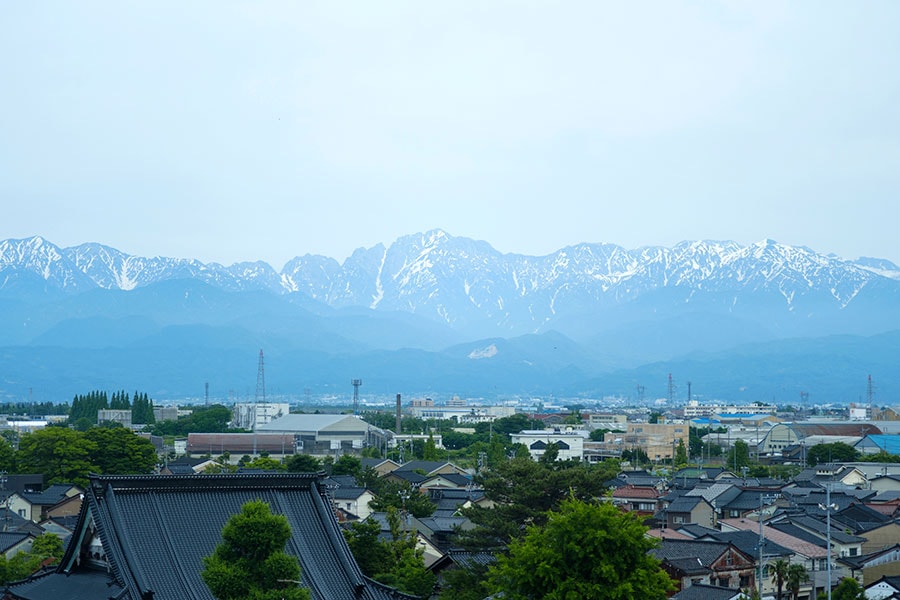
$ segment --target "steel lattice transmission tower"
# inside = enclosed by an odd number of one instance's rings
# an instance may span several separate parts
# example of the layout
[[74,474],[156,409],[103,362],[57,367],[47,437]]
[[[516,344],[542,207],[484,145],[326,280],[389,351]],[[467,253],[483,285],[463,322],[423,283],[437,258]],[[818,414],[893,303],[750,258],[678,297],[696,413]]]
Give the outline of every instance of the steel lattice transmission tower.
[[[259,405],[261,402],[264,414],[262,419],[263,424],[267,423],[267,408],[265,394],[265,383],[264,360],[263,350],[260,348],[259,355],[257,381],[255,398],[255,402],[253,407],[252,426],[252,431],[256,431],[257,420],[259,417]],[[256,439],[254,435],[254,456],[256,453]]]
[[257,403],[266,401],[265,394],[264,354],[262,349],[260,349],[259,354],[258,370],[257,379],[255,400]]
[[359,389],[362,384],[362,379],[352,379],[351,383],[354,389],[353,398],[353,411],[354,415],[359,414]]

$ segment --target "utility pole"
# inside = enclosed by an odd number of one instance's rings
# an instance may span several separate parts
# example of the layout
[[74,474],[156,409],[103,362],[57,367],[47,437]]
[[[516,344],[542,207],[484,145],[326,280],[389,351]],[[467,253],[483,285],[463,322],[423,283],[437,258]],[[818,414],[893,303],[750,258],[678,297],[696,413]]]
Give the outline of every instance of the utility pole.
[[827,600],[831,600],[832,596],[832,556],[831,533],[831,512],[838,508],[837,504],[831,502],[830,494],[831,492],[831,484],[826,484],[826,505],[819,504],[819,508],[826,511],[827,565],[827,577],[828,581],[827,596]]

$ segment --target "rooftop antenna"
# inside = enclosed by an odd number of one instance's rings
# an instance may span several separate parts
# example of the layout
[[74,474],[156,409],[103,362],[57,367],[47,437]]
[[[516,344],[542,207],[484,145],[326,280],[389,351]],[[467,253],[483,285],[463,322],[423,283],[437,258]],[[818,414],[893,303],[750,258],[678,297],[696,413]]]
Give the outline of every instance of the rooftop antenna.
[[353,398],[353,414],[358,416],[359,412],[359,389],[362,384],[362,379],[352,379],[351,383],[354,389]]

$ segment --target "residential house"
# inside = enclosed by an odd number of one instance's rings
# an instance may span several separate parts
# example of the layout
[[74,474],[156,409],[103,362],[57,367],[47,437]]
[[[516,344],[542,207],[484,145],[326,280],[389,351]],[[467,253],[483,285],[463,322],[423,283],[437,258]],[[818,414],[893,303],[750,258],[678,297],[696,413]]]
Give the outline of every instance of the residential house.
[[332,501],[335,507],[345,511],[360,520],[365,520],[372,512],[369,506],[370,502],[375,499],[375,494],[366,488],[358,487],[346,487],[342,486],[331,490]]
[[900,543],[896,543],[892,546],[863,556],[841,558],[840,562],[849,568],[853,577],[863,584],[888,576],[893,577],[900,576]]
[[5,504],[8,509],[22,517],[37,523],[47,518],[47,511],[68,498],[79,496],[83,491],[76,486],[69,484],[55,484],[40,492],[30,492],[14,493],[7,498]]
[[717,520],[715,509],[703,496],[680,496],[669,503],[667,507],[663,509],[664,522],[668,528],[675,529],[683,525],[693,523],[711,527],[715,527]]
[[17,554],[23,551],[30,551],[35,536],[29,533],[23,532],[0,532],[0,554],[7,559],[11,559]]
[[659,510],[661,494],[657,488],[652,486],[638,486],[630,484],[614,489],[612,493],[613,503],[630,512],[634,512],[639,515],[650,516],[654,514]]
[[754,558],[728,542],[664,539],[649,553],[659,560],[663,569],[675,580],[678,590],[683,590],[694,585],[702,584],[735,589],[754,588],[756,581]]
[[900,599],[900,576],[885,576],[865,586],[865,596],[867,600],[896,600]]

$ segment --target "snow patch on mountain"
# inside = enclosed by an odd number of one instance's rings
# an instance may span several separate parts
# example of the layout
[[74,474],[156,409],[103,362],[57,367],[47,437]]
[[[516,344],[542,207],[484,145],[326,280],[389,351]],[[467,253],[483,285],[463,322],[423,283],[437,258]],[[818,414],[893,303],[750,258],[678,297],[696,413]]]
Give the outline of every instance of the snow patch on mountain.
[[495,344],[490,344],[489,346],[479,349],[472,350],[466,357],[473,360],[478,360],[490,358],[494,357],[498,354],[498,350]]

